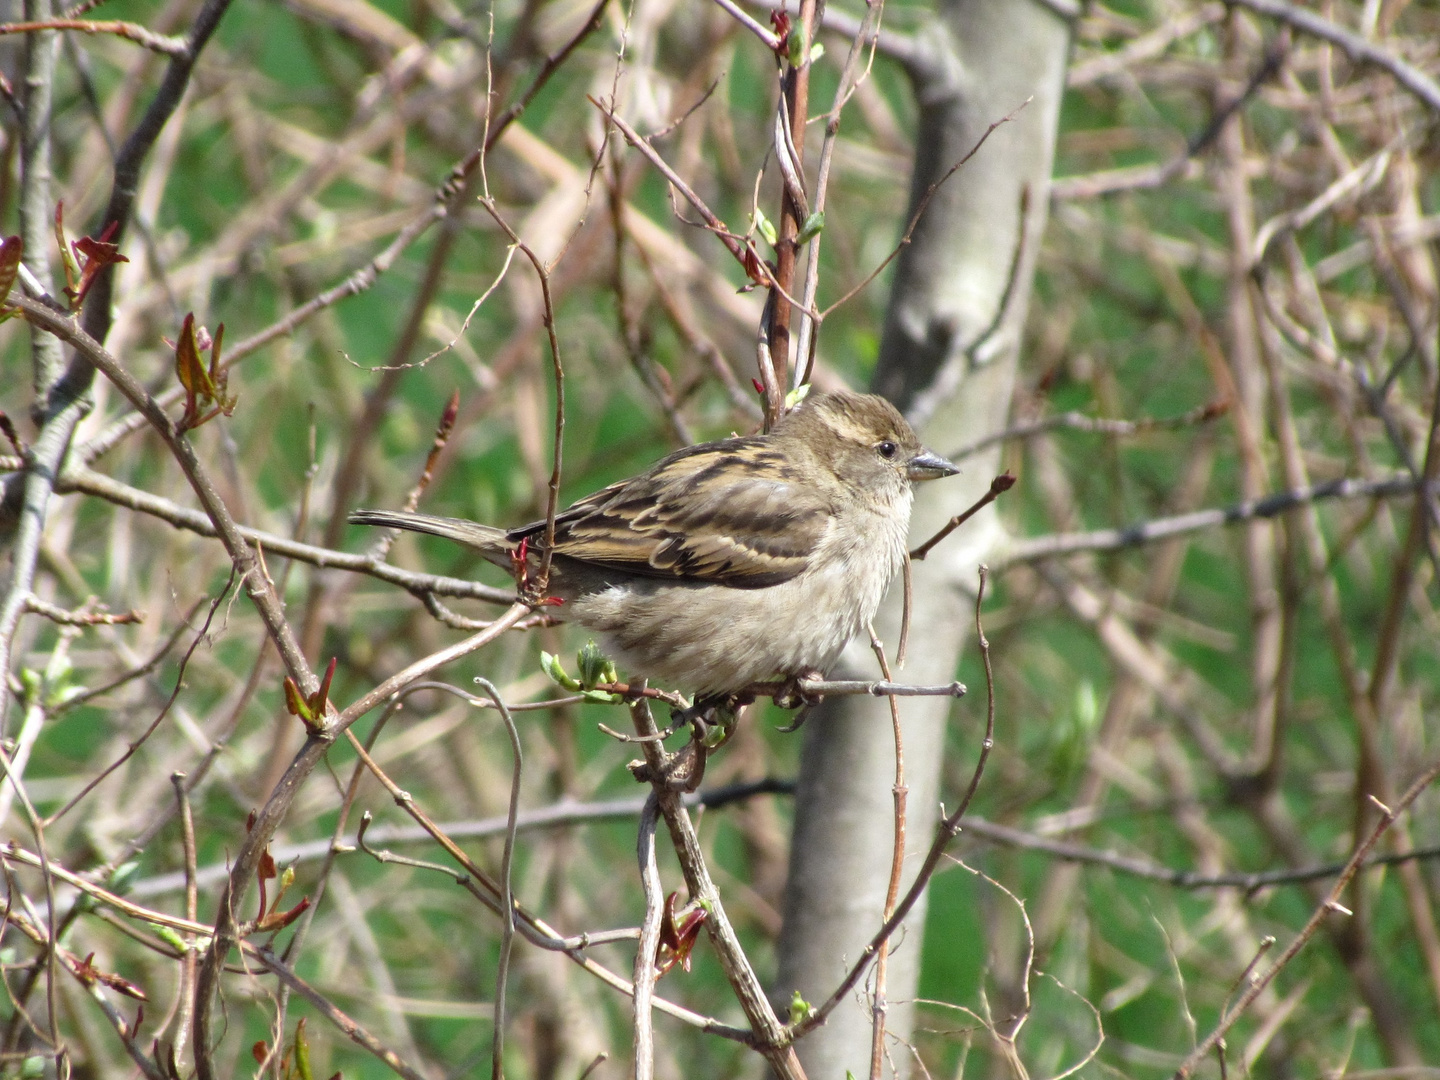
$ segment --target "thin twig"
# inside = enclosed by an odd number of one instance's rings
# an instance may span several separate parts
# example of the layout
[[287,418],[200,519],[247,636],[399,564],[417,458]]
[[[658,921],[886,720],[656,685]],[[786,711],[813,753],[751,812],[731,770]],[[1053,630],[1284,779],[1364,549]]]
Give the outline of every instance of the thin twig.
[[128,743],[121,755],[92,778],[73,796],[43,821],[46,827],[52,825],[82,801],[112,773],[132,757],[159,727],[168,715],[185,684],[184,679],[190,660],[200,645],[207,641],[210,626],[218,609],[235,582],[236,574],[233,566],[225,584],[211,602],[205,619],[191,643],[180,658],[174,686],[155,718],[139,736]]
[[1281,0],[1226,0],[1232,4],[1278,20],[1303,32],[1337,46],[1356,63],[1367,63],[1386,71],[1402,86],[1432,111],[1440,114],[1440,85],[1420,70],[1395,56],[1376,43],[1335,24],[1316,12],[1294,6]]
[[[897,697],[891,693],[888,698],[895,748],[895,778],[893,787],[894,815],[894,829],[892,861],[882,917],[888,920],[894,911],[899,893],[904,866],[906,835],[906,815],[908,791],[904,770],[903,736]],[[882,1067],[888,1002],[886,996],[889,941],[881,942],[876,960],[872,1007],[872,1040],[870,1070],[870,1080],[880,1080]],[[887,681],[891,675],[883,644],[871,624],[868,628],[872,650]]]
[[[650,780],[672,840],[692,900],[701,904],[708,913],[704,925],[726,976],[750,1024],[752,1044],[765,1057],[780,1080],[800,1080],[805,1076],[785,1026],[781,1024],[728,918],[720,896],[712,880],[693,825],[681,799],[681,792],[667,782],[674,765],[669,756],[656,742],[644,742],[642,746]],[[641,697],[629,707],[637,734],[654,734],[655,724],[647,700]]]
[[31,595],[25,599],[25,608],[27,612],[39,615],[59,625],[79,627],[125,625],[143,622],[144,612],[132,610],[127,612],[113,613],[105,611],[69,611]]
[[185,39],[157,34],[138,24],[114,20],[91,21],[61,18],[30,22],[0,23],[0,35],[19,34],[50,30],[68,30],[92,34],[113,35],[133,42],[156,53],[173,57],[183,57],[189,48]]
[[1436,485],[1419,485],[1408,474],[1369,480],[1348,478],[1318,483],[1296,490],[1279,492],[1261,499],[1247,500],[1225,507],[1190,512],[1143,522],[1120,529],[1108,529],[1043,536],[1017,542],[998,559],[999,569],[1075,553],[1117,550],[1216,527],[1276,517],[1296,507],[1326,500],[1380,499],[1414,495],[1423,490],[1435,493]]
[[[455,880],[496,914],[500,912],[500,885],[464,852],[445,831],[428,817],[410,794],[399,788],[348,730],[347,737],[364,765],[404,810],[466,873],[455,875]],[[625,995],[634,996],[633,984],[611,972],[584,954],[593,942],[613,939],[611,934],[583,934],[573,938],[563,937],[516,901],[514,907],[518,929],[534,945],[563,953],[589,973]],[[751,1032],[696,1013],[658,997],[654,1001],[654,1007],[706,1032],[747,1045],[754,1045],[755,1039]],[[625,931],[619,937],[634,937],[633,932]]]
[[[197,859],[193,817],[183,772],[175,772],[171,777],[180,818],[185,882],[185,918],[193,923],[198,919]],[[195,999],[196,961],[196,938],[192,935],[186,939],[187,947],[181,961],[179,1000],[172,1051],[177,1060],[182,1058],[186,1040],[189,1035]]]
[[972,148],[957,161],[941,176],[929,185],[917,204],[905,231],[900,240],[879,264],[863,279],[838,299],[820,311],[819,317],[821,321],[862,292],[871,284],[912,240],[914,233],[930,202],[944,184],[977,153],[995,130],[1012,119],[1029,103],[1028,99],[1008,115],[991,123]]
[[494,684],[481,676],[473,680],[491,697],[510,737],[513,759],[512,774],[500,874],[501,938],[497,967],[492,1062],[492,1080],[502,1080],[507,978],[515,930],[514,901],[512,890],[512,871],[522,774],[523,758],[519,734],[512,715]]
[[732,0],[715,0],[715,3],[740,24],[761,40],[772,52],[780,49],[780,42],[776,35],[757,21],[741,8]]
[[961,821],[977,789],[993,744],[995,702],[993,674],[989,660],[989,646],[979,622],[988,570],[982,565],[976,599],[977,638],[987,678],[987,725],[976,767],[966,793],[957,809],[939,823],[934,840],[910,888],[850,968],[841,982],[821,1006],[813,1010],[808,1017],[786,1026],[791,1038],[797,1039],[824,1023],[837,1006],[847,998],[862,978],[882,945],[891,938],[927,888],[949,845],[961,829]]
[[[884,4],[883,0],[871,0],[866,5],[865,15],[851,37],[850,46],[825,123],[816,173],[813,207],[813,214],[822,215],[826,210],[831,170],[838,138],[842,111],[862,79],[869,74],[869,64],[863,77],[859,72],[860,59],[868,44],[872,64],[879,37]],[[820,320],[803,314],[797,336],[796,387],[810,382],[818,349]],[[804,309],[814,309],[818,294],[823,229],[816,232],[807,245],[806,275],[802,298]],[[897,666],[904,667],[904,635],[897,650]],[[826,25],[831,13],[820,6],[821,25]]]
[[[755,274],[758,283],[771,288],[779,288],[779,284],[750,237],[735,235],[703,200],[664,160],[648,141],[609,107],[592,96],[588,99],[624,136],[702,216],[705,228],[718,237],[731,254],[749,274]],[[784,298],[797,308],[804,308],[799,300],[782,291]]]
[[325,718],[323,729],[311,731],[307,740],[255,818],[254,823],[236,855],[198,980],[193,1039],[197,1058],[210,1058],[211,1015],[218,988],[219,969],[229,952],[239,941],[235,911],[254,873],[261,853],[293,802],[305,778],[317,766],[335,738],[348,731],[352,723],[397,692],[437,668],[492,642],[527,614],[528,606],[516,603],[488,628],[455,645],[420,659],[358,699],[344,710]]
[[[608,0],[600,0],[587,20],[562,47],[545,58],[526,92],[504,112],[488,123],[486,141],[455,163],[444,181],[433,193],[430,207],[398,232],[390,244],[337,285],[318,294],[263,329],[227,349],[224,370],[279,338],[288,336],[316,314],[348,298],[368,291],[431,226],[455,212],[455,202],[486,151],[492,149],[568,58],[598,28]],[[143,419],[128,417],[106,427],[85,445],[80,459],[90,463],[110,449],[126,435],[144,425]],[[176,387],[158,398],[165,405],[173,405],[183,394],[183,388]]]
[[[1210,873],[1172,868],[1152,861],[1038,835],[995,822],[971,817],[966,820],[965,833],[997,844],[1044,853],[1065,861],[1101,866],[1121,874],[1189,890],[1231,888],[1250,896],[1268,888],[1306,884],[1335,877],[1343,871],[1349,863],[1330,863],[1291,869],[1248,872]],[[1361,869],[1399,865],[1407,862],[1440,860],[1440,844],[1367,858]]]
[[14,925],[49,954],[58,955],[65,969],[82,984],[97,1003],[120,1039],[132,1061],[149,1080],[169,1080],[146,1054],[136,1040],[137,1025],[130,1024],[122,1015],[117,1007],[105,997],[94,974],[92,964],[66,949],[52,946],[53,939],[44,930],[21,913],[11,911],[6,921]]
[[632,1044],[634,1060],[633,1080],[654,1080],[654,1040],[651,1008],[656,975],[656,956],[660,941],[662,910],[664,904],[656,854],[655,836],[659,813],[658,793],[653,789],[646,798],[640,817],[637,839],[637,850],[644,903],[644,914],[633,967],[634,1003],[633,1037]]
[[1370,851],[1389,828],[1440,775],[1440,761],[1435,761],[1419,775],[1393,807],[1377,804],[1380,814],[1369,834],[1359,843],[1327,896],[1317,907],[1301,931],[1264,973],[1254,979],[1206,1038],[1196,1047],[1175,1072],[1175,1080],[1185,1080],[1285,966],[1301,951],[1332,913],[1346,914],[1340,903],[1340,898]]
[[[516,833],[635,818],[642,811],[645,797],[629,797],[583,803],[567,801],[520,812],[516,820]],[[793,781],[773,777],[682,794],[682,803],[688,808],[716,809],[762,795],[793,793]],[[325,858],[344,846],[343,829],[327,839],[272,845],[272,856],[278,864],[293,865]],[[438,823],[435,827],[452,839],[485,838],[504,835],[509,823],[508,814],[489,818]],[[423,826],[374,825],[367,829],[367,842],[373,844],[417,843],[433,839]],[[184,873],[167,873],[136,881],[126,895],[141,898],[172,893],[185,887]],[[199,869],[195,877],[200,888],[208,888],[228,875],[228,863],[215,863]],[[473,698],[454,688],[474,706],[491,705],[485,699]],[[432,689],[438,684],[415,683],[415,689]],[[521,707],[512,705],[512,713]]]
[[1014,486],[1016,479],[1012,474],[1006,472],[995,477],[986,493],[961,514],[955,516],[933,536],[915,549],[909,552],[909,560],[923,561],[933,548],[983,508],[996,500],[999,496]]
[[[290,537],[236,524],[236,532],[247,545],[264,548],[271,556],[279,556],[325,569],[341,569],[363,574],[399,586],[424,601],[426,594],[476,599],[505,604],[514,601],[513,590],[502,589],[463,579],[416,573],[385,563],[369,553],[352,553],[300,542]],[[207,514],[146,491],[123,484],[103,474],[87,469],[64,473],[57,490],[61,492],[80,491],[153,517],[202,536],[218,539],[220,531]]]
[[523,241],[500,213],[493,199],[488,195],[481,199],[481,204],[519,250],[524,254],[536,272],[541,292],[544,324],[549,344],[555,388],[555,413],[552,449],[552,468],[548,483],[546,512],[540,565],[533,584],[537,599],[546,596],[553,553],[561,478],[565,413],[564,374],[550,282],[550,266],[543,261],[528,244]]
[[860,680],[801,680],[792,687],[782,683],[752,684],[745,692],[773,696],[797,689],[805,697],[845,696],[902,697],[963,697],[967,691],[966,686],[958,681],[936,685],[911,685],[891,682],[887,680],[872,681]]
[[[791,332],[792,308],[802,306],[792,301],[799,237],[807,213],[803,182],[805,134],[808,122],[811,56],[820,5],[816,0],[799,0],[798,11],[790,30],[788,55],[782,60],[781,85],[777,104],[779,136],[775,150],[786,183],[782,185],[773,279],[769,284],[771,294],[764,336],[768,344],[770,377],[761,376],[767,391],[765,429],[769,431],[784,413],[791,361]],[[803,359],[796,355],[795,368],[803,366]],[[798,53],[798,62],[791,60]]]
[[900,634],[897,649],[897,667],[903,669],[907,656],[914,594],[913,585],[913,562],[907,551],[901,563],[902,581],[902,604]]
[[1059,429],[1102,434],[1114,437],[1130,437],[1157,431],[1167,431],[1208,423],[1223,416],[1229,411],[1230,403],[1220,399],[1176,416],[1128,420],[1094,417],[1072,411],[1017,424],[968,444],[948,454],[948,459],[955,462],[978,453],[996,444],[1027,439]]
[[367,1031],[364,1027],[344,1013],[327,998],[298,975],[266,946],[261,947],[251,946],[246,943],[245,947],[246,955],[256,960],[277,977],[289,988],[303,997],[329,1022],[354,1042],[372,1054],[405,1080],[430,1080],[422,1072],[411,1066]]

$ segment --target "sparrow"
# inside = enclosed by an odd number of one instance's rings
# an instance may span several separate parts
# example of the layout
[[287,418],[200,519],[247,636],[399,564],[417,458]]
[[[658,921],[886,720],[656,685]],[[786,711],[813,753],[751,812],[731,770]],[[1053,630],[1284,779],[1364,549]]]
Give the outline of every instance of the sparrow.
[[[812,395],[778,421],[770,433],[728,438],[680,449],[641,474],[585,497],[556,515],[548,592],[561,601],[557,616],[598,634],[606,651],[632,679],[647,678],[695,694],[698,701],[742,696],[747,686],[772,679],[794,681],[827,673],[851,638],[872,619],[905,554],[914,483],[956,474],[957,467],[924,447],[894,405],[879,396],[840,392]],[[467,520],[385,510],[356,510],[351,523],[406,529],[452,539],[523,578],[537,573],[546,548],[544,520],[507,531]]]

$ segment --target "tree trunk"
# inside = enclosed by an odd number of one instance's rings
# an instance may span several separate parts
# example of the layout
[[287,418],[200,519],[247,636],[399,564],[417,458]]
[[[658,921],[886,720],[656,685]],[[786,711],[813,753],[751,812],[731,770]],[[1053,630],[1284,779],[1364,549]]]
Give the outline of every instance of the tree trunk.
[[[908,411],[926,444],[943,454],[1003,428],[1007,421],[1020,341],[1040,235],[1044,229],[1070,26],[1054,7],[1034,0],[942,0],[935,18],[915,35],[922,56],[910,68],[920,110],[909,220],[933,183],[976,146],[992,123],[1015,113],[934,196],[900,257],[874,387]],[[824,703],[806,723],[776,996],[786,1006],[795,988],[811,1003],[823,1001],[881,924],[893,847],[894,745],[887,701],[850,697]],[[972,615],[977,568],[1003,534],[993,510],[986,510],[917,565],[908,666],[896,676],[906,682],[937,683],[952,679]],[[937,820],[940,767],[951,700],[902,699],[903,750],[908,797],[906,852],[922,852],[932,841]],[[809,1076],[830,1078],[869,1075],[872,1012],[851,1000],[798,1046]],[[920,542],[986,491],[999,461],[999,448],[967,458],[960,477],[919,487],[911,539]],[[925,912],[922,902],[894,941],[887,977],[887,1030],[902,1041],[911,1037]],[[973,758],[983,728],[983,688],[972,688],[972,698],[955,709]],[[901,589],[896,585],[876,625],[892,659],[899,634]],[[867,649],[855,642],[845,663],[874,671]],[[886,1049],[896,1065],[909,1057],[891,1038]]]

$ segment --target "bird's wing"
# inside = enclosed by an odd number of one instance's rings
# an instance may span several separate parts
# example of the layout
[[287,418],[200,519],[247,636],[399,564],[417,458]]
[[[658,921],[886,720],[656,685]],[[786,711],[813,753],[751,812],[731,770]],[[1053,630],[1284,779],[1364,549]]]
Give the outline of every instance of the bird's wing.
[[[754,588],[779,584],[803,572],[832,521],[833,509],[800,469],[760,438],[739,438],[688,448],[666,458],[647,473],[596,492],[556,516],[555,554],[594,565],[643,575]],[[512,541],[543,534],[543,521],[511,532]]]

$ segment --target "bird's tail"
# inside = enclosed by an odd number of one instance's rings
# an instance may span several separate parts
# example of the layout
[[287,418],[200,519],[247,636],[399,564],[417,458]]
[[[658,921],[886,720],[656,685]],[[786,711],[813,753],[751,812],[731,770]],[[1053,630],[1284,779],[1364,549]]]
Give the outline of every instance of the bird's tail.
[[514,547],[503,530],[463,519],[442,517],[403,511],[371,510],[358,510],[351,513],[349,521],[355,524],[397,528],[440,536],[474,549],[491,561],[506,567],[510,566],[510,552]]

